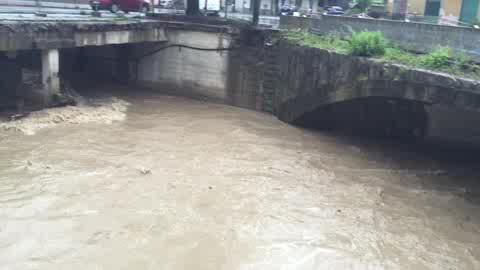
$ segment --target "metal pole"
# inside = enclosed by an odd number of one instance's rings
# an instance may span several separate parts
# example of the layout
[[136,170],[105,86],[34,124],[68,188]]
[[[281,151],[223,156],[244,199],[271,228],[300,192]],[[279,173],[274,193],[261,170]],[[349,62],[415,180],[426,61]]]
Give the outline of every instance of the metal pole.
[[35,0],[37,9],[37,13],[40,13],[41,7],[41,5],[40,0]]

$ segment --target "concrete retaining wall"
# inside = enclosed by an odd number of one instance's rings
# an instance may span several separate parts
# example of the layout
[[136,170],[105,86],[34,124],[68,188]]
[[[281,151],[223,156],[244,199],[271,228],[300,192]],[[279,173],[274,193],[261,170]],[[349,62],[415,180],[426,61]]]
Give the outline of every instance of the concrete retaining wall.
[[383,32],[386,37],[400,46],[409,50],[421,52],[429,52],[437,45],[449,46],[459,51],[464,51],[477,60],[480,60],[480,30],[474,28],[407,22],[388,20],[367,19],[335,16],[322,16],[319,18],[305,18],[289,16],[281,16],[280,21],[280,29],[303,29],[312,31],[319,34],[334,33],[344,35],[359,31],[378,31]]
[[136,65],[136,78],[136,83],[142,86],[172,94],[176,94],[199,98],[206,98],[210,100],[252,109],[258,109],[261,104],[257,97],[261,88],[262,60],[263,40],[249,44],[249,40],[255,40],[255,35],[240,34],[240,36],[234,36],[227,34],[190,31],[181,31],[175,32],[169,31],[168,36],[169,42],[153,44],[142,44],[134,45],[132,57],[140,60],[130,65]]
[[[228,51],[216,51],[215,49],[229,48],[230,44],[229,37],[216,33],[211,33],[182,31],[169,34],[169,42],[156,44],[146,44],[135,46],[134,51],[135,57],[140,57],[138,64],[138,74],[137,83],[144,86],[166,91],[173,91],[194,96],[204,97],[225,102],[228,100],[227,87]],[[182,45],[189,46],[192,48],[178,47],[174,45]],[[151,52],[156,52],[151,55],[145,56]]]

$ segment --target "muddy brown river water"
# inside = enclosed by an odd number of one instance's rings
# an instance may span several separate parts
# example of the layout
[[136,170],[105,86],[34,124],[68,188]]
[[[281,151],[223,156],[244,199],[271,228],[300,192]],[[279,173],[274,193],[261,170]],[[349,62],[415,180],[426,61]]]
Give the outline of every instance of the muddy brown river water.
[[412,146],[372,139],[353,138],[290,126],[266,114],[223,105],[138,91],[133,94],[120,93],[87,100],[83,106],[54,109],[34,114],[18,122],[0,124],[0,269],[273,269],[480,269],[480,201],[477,197],[480,169],[475,162],[458,162],[421,151]]

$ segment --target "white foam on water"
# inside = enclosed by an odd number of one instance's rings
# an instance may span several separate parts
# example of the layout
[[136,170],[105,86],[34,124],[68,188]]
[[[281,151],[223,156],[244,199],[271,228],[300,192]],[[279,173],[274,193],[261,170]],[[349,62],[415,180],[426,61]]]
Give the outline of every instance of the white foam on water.
[[70,124],[99,123],[110,124],[115,121],[121,121],[126,118],[126,113],[129,103],[123,100],[113,97],[107,98],[97,98],[81,102],[76,106],[70,106],[54,108],[50,108],[30,113],[27,117],[14,121],[0,123],[0,130],[5,130],[21,132],[27,135],[33,135],[39,130],[60,125]]

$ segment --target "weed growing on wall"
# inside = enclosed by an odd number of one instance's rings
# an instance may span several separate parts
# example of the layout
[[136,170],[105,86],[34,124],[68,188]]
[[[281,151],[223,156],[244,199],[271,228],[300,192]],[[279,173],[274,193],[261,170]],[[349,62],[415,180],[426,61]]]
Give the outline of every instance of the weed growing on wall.
[[421,56],[421,66],[422,66],[426,68],[435,70],[436,69],[442,69],[448,67],[450,64],[450,60],[452,57],[452,49],[448,47],[438,46],[431,53]]
[[289,31],[282,33],[282,37],[294,43],[305,46],[310,47],[325,49],[334,50],[339,52],[346,53],[348,49],[349,42],[335,35],[317,35],[310,33],[302,31]]
[[387,47],[387,42],[382,33],[380,32],[356,32],[358,33],[353,33],[348,44],[348,51],[351,55],[368,57],[375,56],[383,56]]

